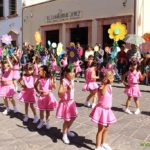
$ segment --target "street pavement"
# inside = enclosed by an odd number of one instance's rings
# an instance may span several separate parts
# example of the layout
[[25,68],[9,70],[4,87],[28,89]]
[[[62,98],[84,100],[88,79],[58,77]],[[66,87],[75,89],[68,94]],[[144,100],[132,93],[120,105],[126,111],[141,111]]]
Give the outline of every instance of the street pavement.
[[[4,109],[3,102],[1,99],[0,108],[0,150],[61,150],[93,150],[95,147],[95,138],[97,130],[97,125],[91,122],[89,115],[91,111],[91,108],[86,108],[83,104],[89,92],[83,92],[81,91],[83,83],[75,83],[75,99],[77,103],[78,109],[79,114],[71,129],[75,133],[75,137],[70,138],[71,144],[66,146],[61,140],[62,136],[61,130],[63,121],[55,118],[55,111],[51,113],[50,123],[51,125],[51,129],[47,130],[43,128],[39,130],[36,127],[37,125],[32,124],[32,120],[33,116],[31,112],[29,113],[31,118],[28,123],[24,124],[22,121],[24,113],[24,104],[16,100],[19,113],[15,114],[14,115],[12,111],[8,116],[3,115],[2,112]],[[150,150],[150,86],[141,85],[140,88],[141,88],[142,96],[140,99],[142,113],[139,115],[129,115],[123,112],[123,107],[124,109],[127,96],[123,93],[124,89],[123,85],[118,83],[113,83],[113,105],[112,109],[117,118],[118,122],[110,126],[107,141],[113,150]],[[134,111],[135,109],[135,105],[133,101],[131,104],[131,110]],[[57,92],[58,86],[54,93],[58,100]]]

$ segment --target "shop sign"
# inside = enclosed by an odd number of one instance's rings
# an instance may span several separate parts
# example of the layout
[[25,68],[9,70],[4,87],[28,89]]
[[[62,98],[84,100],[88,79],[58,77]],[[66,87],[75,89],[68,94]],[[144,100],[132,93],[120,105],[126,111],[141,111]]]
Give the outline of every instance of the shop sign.
[[48,16],[47,17],[46,19],[47,23],[53,22],[57,22],[71,20],[81,18],[82,13],[81,12],[80,10],[73,11],[67,12],[63,12],[62,10],[58,10],[60,11],[56,14]]

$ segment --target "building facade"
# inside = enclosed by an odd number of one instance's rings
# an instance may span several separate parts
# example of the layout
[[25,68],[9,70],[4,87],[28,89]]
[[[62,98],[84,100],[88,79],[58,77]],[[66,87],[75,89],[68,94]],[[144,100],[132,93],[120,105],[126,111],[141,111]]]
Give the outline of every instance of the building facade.
[[12,43],[15,47],[17,45],[21,46],[22,40],[22,1],[20,0],[0,0],[0,38],[3,34],[7,34],[11,35],[13,40]]
[[26,6],[32,5],[36,3],[36,4],[45,1],[43,0],[0,0],[0,37],[5,34],[7,34],[11,35],[13,40],[12,43],[15,47],[17,45],[21,47],[22,45],[22,11],[23,5]]
[[[129,33],[136,33],[141,35],[148,30],[149,25],[148,21],[143,22],[145,17],[145,11],[148,10],[148,6],[149,0],[104,0],[106,1],[100,0],[53,0],[41,4],[24,7],[23,12],[23,41],[28,42],[35,45],[34,35],[36,31],[40,31],[42,36],[42,42],[46,47],[48,39],[52,42],[62,42],[66,47],[69,42],[79,42],[83,45],[93,45],[98,42],[104,45],[110,44],[113,42],[109,38],[107,32],[111,24],[119,21],[120,22],[125,24]],[[147,23],[147,28],[145,27],[145,23]]]

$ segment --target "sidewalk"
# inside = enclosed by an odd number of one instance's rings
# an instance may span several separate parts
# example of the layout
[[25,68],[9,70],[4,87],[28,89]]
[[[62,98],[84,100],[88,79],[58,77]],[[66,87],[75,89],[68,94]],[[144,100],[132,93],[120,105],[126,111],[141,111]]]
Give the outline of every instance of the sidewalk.
[[[62,125],[62,121],[55,118],[55,112],[52,112],[51,119],[50,118],[51,125],[51,129],[47,130],[44,128],[40,130],[37,130],[36,125],[32,124],[32,119],[29,120],[29,123],[23,124],[22,120],[24,112],[24,104],[17,101],[18,110],[21,112],[15,115],[11,111],[10,115],[6,116],[1,113],[3,110],[3,104],[2,106],[3,101],[1,101],[0,108],[0,129],[1,127],[0,134],[0,150],[57,150],[61,149],[66,150],[91,150],[95,148],[95,138],[97,130],[97,126],[91,122],[89,116],[91,109],[83,106],[83,104],[88,94],[87,92],[83,92],[81,91],[83,83],[75,83],[76,90],[75,93],[75,99],[77,102],[78,110],[79,114],[77,118],[72,127],[72,131],[75,132],[76,136],[70,139],[72,144],[66,146],[61,140],[62,135],[61,131]],[[142,96],[140,99],[141,103],[141,107],[142,113],[139,115],[129,115],[123,112],[124,105],[127,97],[123,92],[124,89],[122,84],[113,83],[113,105],[112,109],[117,117],[118,121],[117,123],[110,126],[109,131],[108,138],[108,142],[111,146],[113,150],[150,150],[150,87],[148,86],[141,85]],[[131,110],[134,111],[135,107],[133,101],[131,105]],[[58,100],[57,93],[57,89],[54,93]],[[30,111],[30,116],[33,116]]]

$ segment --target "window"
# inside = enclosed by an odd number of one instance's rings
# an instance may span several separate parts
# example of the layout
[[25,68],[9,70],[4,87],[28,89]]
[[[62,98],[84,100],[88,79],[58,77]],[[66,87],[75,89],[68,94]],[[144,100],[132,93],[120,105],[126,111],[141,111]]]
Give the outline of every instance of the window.
[[9,0],[9,15],[15,15],[16,13],[17,8],[17,4],[16,0]]
[[4,9],[3,0],[0,0],[0,17],[4,17]]

